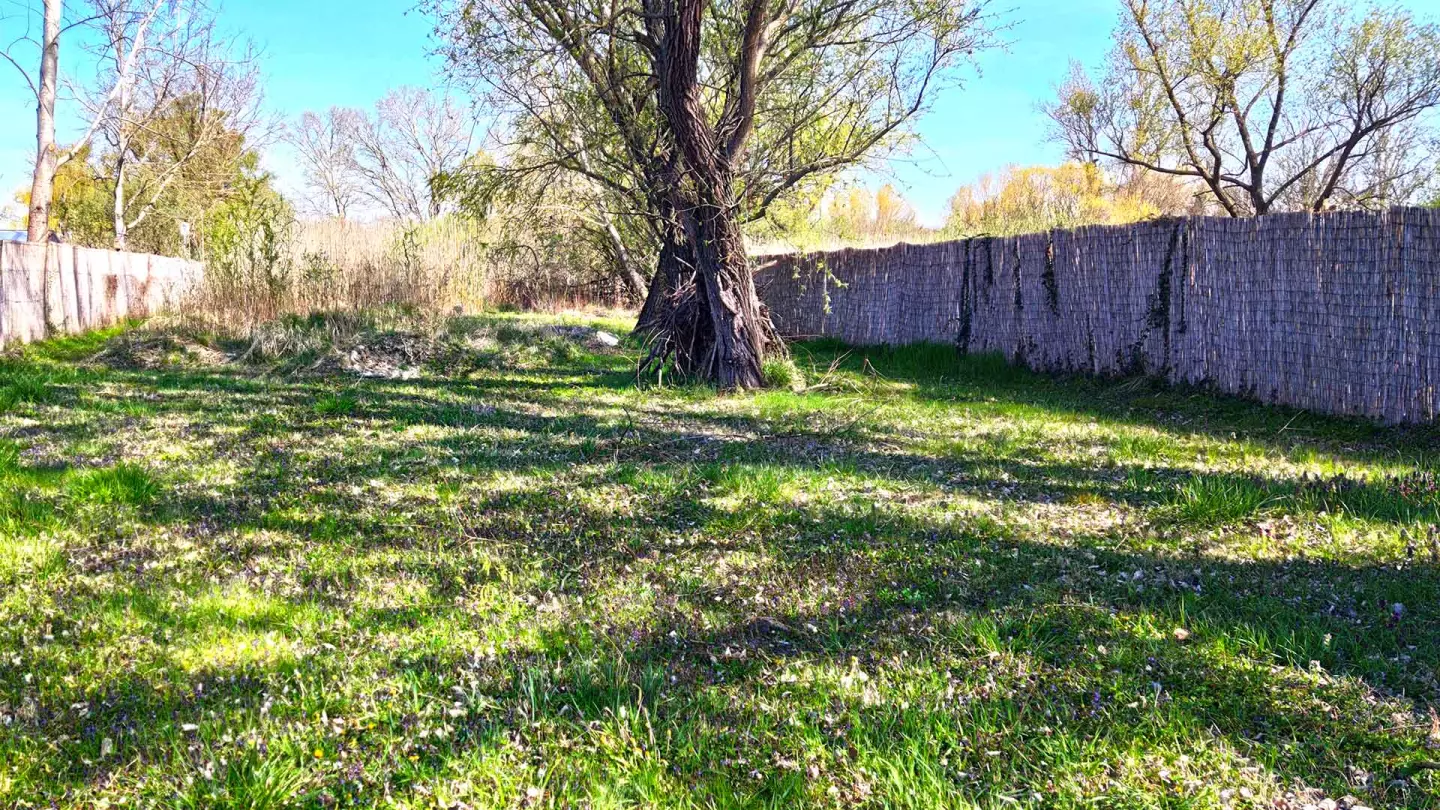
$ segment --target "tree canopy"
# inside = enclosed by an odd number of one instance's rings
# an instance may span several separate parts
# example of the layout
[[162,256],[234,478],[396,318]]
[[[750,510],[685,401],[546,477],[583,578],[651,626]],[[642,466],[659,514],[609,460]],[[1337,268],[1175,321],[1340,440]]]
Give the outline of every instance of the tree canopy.
[[[137,158],[127,173],[134,200],[144,200],[144,205],[133,210],[138,216],[129,220],[129,249],[164,255],[210,256],[211,229],[218,212],[231,208],[237,198],[279,197],[268,174],[260,170],[260,156],[241,132],[231,129],[209,130],[208,116],[191,96],[174,100],[163,113],[153,117],[148,128],[136,132],[128,146]],[[62,165],[56,175],[51,228],[76,244],[94,247],[111,247],[115,238],[114,196],[116,162],[112,152],[96,150],[92,145],[79,148],[74,159]]]
[[1408,201],[1433,177],[1436,152],[1428,122],[1440,101],[1440,29],[1399,9],[1376,7],[1360,15],[1337,0],[1126,0],[1112,49],[1095,78],[1077,66],[1047,109],[1056,135],[1078,159],[1117,163],[1196,181],[1206,189],[1212,207],[1234,216],[1264,214],[1274,210],[1323,210],[1334,207],[1378,208]]
[[950,211],[943,231],[950,237],[1001,236],[1099,224],[1121,224],[1186,213],[1194,194],[1194,188],[1178,179],[1135,170],[1114,181],[1097,164],[1072,162],[1056,167],[1011,167],[963,187],[950,199]]
[[[614,232],[640,239],[630,252],[657,257],[641,327],[660,330],[661,357],[689,357],[703,376],[714,376],[731,339],[723,322],[737,317],[749,348],[737,376],[718,371],[722,386],[758,384],[768,322],[753,294],[738,228],[765,217],[772,204],[838,172],[903,147],[910,125],[938,89],[959,80],[955,67],[994,38],[983,3],[963,0],[859,0],[842,3],[818,0],[436,0],[430,2],[453,74],[470,80],[508,124],[500,171],[489,171],[490,188],[528,176],[565,172],[589,178],[623,226]],[[685,312],[690,295],[699,295],[697,310],[676,320],[665,313]]]
[[[673,158],[657,106],[653,35],[645,30],[645,15],[639,0],[587,0],[578,4],[556,0],[440,0],[430,3],[453,74],[472,84],[504,123],[499,161],[486,179],[498,184],[563,171],[584,176],[609,195],[609,207],[618,216],[656,224],[657,196],[663,196]],[[809,194],[813,200],[836,173],[858,164],[879,162],[907,145],[910,125],[938,90],[955,84],[963,75],[952,69],[978,49],[996,44],[983,4],[958,0],[928,0],[897,7],[888,0],[836,4],[810,0],[770,3],[765,11],[770,41],[754,79],[753,129],[736,161],[737,202],[743,222],[762,220],[776,201]],[[705,29],[703,106],[712,119],[734,109],[738,93],[727,94],[723,83],[738,76],[737,52],[746,2],[717,3]]]

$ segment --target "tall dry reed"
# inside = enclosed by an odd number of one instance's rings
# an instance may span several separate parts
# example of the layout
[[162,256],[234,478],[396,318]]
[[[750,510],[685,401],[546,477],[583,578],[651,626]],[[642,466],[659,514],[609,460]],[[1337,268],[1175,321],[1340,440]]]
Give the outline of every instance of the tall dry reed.
[[428,223],[322,221],[265,223],[253,228],[225,254],[210,257],[205,282],[190,305],[195,312],[226,327],[245,331],[282,315],[356,311],[398,307],[429,314],[494,307],[552,309],[608,302],[612,291],[596,277],[593,268],[578,271],[573,245],[556,239],[547,243],[499,233],[492,225],[451,216]]

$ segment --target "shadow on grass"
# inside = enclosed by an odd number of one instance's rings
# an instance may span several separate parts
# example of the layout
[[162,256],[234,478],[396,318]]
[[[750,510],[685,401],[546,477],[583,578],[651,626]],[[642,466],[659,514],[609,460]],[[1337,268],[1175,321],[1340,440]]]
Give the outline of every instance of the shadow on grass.
[[[496,797],[521,799],[538,783],[559,797],[605,789],[628,801],[692,795],[716,805],[778,806],[822,800],[922,805],[958,795],[979,803],[1104,794],[1138,800],[1187,754],[1200,781],[1244,784],[1239,772],[1257,762],[1277,775],[1394,806],[1427,806],[1437,783],[1407,769],[1426,756],[1420,716],[1439,701],[1440,583],[1435,566],[1225,560],[1189,545],[1136,551],[1121,537],[1088,528],[1063,537],[989,511],[917,513],[873,490],[918,485],[1003,506],[1054,505],[1079,492],[1138,509],[1176,506],[1184,523],[1243,520],[1267,508],[1343,509],[1400,525],[1435,519],[1430,491],[1398,497],[1385,481],[1330,486],[1155,466],[1064,463],[959,448],[942,456],[868,447],[867,437],[739,413],[669,412],[661,401],[623,407],[573,399],[573,387],[622,391],[618,373],[574,374],[560,370],[463,381],[254,380],[227,375],[123,372],[96,378],[157,395],[143,414],[84,413],[123,394],[76,394],[68,422],[5,429],[19,441],[80,441],[188,415],[204,422],[182,434],[235,466],[232,478],[195,482],[180,470],[136,518],[66,551],[87,586],[44,589],[46,617],[3,636],[22,664],[0,668],[1,749],[51,769],[9,776],[39,786],[37,801],[55,801],[110,785],[178,805],[190,794],[142,770],[214,787],[259,777],[216,762],[282,761],[303,777],[291,798],[322,787],[334,798],[403,790],[495,759],[524,779],[489,784]],[[1172,430],[1123,404],[1085,407],[1086,391],[1018,376],[987,390],[977,381],[917,390],[938,402],[985,399]],[[354,407],[328,414],[314,404],[344,389]],[[1207,416],[1207,435],[1228,436],[1225,414]],[[829,482],[841,489],[833,498],[796,498]],[[314,732],[277,733],[276,718]],[[1387,453],[1383,432],[1362,453]]]
[[959,356],[954,346],[934,344],[899,347],[850,347],[831,339],[796,343],[795,353],[818,374],[832,367],[908,385],[919,399],[958,404],[990,403],[1001,408],[1020,406],[1035,407],[1051,413],[1182,434],[1199,434],[1224,441],[1238,439],[1283,452],[1309,446],[1343,458],[1362,461],[1404,455],[1428,461],[1440,448],[1440,431],[1429,425],[1385,426],[1369,420],[1317,414],[1287,406],[1262,404],[1243,398],[1216,393],[1197,386],[1173,385],[1151,378],[1104,379],[1081,375],[1045,375],[1008,364],[1001,355]]

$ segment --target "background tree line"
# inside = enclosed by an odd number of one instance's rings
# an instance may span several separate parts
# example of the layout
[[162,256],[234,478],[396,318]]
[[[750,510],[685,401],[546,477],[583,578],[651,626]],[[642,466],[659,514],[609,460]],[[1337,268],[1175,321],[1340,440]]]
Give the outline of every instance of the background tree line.
[[[45,0],[34,20],[29,5],[5,15],[6,29],[23,32],[5,43],[3,59],[16,69],[36,100],[36,156],[30,190],[21,197],[28,210],[28,237],[38,242],[54,231],[79,244],[174,254],[203,254],[205,232],[241,200],[273,191],[260,169],[257,147],[266,141],[271,123],[262,110],[263,96],[256,52],[250,45],[218,27],[215,9],[197,0]],[[57,110],[84,126],[80,136],[66,145],[56,141]]]

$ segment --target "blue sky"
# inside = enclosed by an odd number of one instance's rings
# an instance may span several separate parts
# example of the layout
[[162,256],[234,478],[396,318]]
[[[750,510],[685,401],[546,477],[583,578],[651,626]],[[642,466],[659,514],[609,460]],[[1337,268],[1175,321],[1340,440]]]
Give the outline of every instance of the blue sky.
[[[217,0],[222,3],[222,24],[225,29],[255,42],[262,51],[267,108],[288,120],[308,109],[323,109],[333,105],[369,106],[390,88],[405,85],[432,85],[439,81],[435,62],[429,58],[431,24],[424,16],[410,11],[414,0]],[[34,101],[23,79],[8,65],[0,64],[0,187],[7,201],[13,189],[27,182],[34,149]],[[298,182],[297,171],[283,148],[271,148],[266,163],[289,187]],[[7,34],[16,21],[0,19],[0,34]],[[69,135],[75,137],[83,127],[70,120]],[[66,138],[66,123],[62,110],[60,139]],[[69,52],[62,41],[62,70]]]
[[[1054,163],[1061,158],[1059,147],[1045,141],[1045,120],[1036,108],[1064,75],[1072,58],[1093,66],[1104,53],[1116,18],[1118,0],[996,0],[994,5],[1012,26],[1005,35],[1010,48],[985,54],[963,84],[936,97],[933,110],[918,126],[925,145],[891,167],[894,178],[927,222],[942,220],[947,200],[957,186],[1009,164]],[[288,120],[306,109],[323,109],[332,105],[367,106],[394,86],[439,84],[438,63],[427,54],[431,47],[429,19],[410,11],[414,0],[230,0],[224,11],[224,26],[255,41],[263,49],[268,107]],[[0,189],[7,200],[26,179],[33,149],[33,98],[13,68],[0,64]],[[298,172],[283,146],[268,151],[267,165],[288,189],[296,186]],[[1407,0],[1411,9],[1440,12],[1440,0]],[[0,20],[0,32],[13,23]]]

